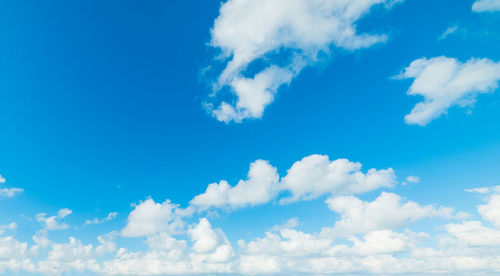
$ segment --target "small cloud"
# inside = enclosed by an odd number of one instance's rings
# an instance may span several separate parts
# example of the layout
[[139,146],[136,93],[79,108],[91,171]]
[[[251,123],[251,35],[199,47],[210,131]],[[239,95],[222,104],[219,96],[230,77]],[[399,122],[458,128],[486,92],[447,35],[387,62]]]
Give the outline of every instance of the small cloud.
[[0,225],[0,235],[2,235],[5,231],[6,230],[12,230],[17,229],[18,226],[17,225],[15,222],[13,222],[7,225]]
[[276,231],[280,231],[284,229],[292,229],[296,228],[299,224],[299,220],[296,216],[295,218],[290,219],[283,224],[273,226],[270,231],[274,232]]
[[50,230],[63,230],[68,228],[69,227],[66,223],[62,223],[58,222],[58,219],[61,219],[71,214],[73,212],[69,209],[65,208],[58,211],[57,215],[48,217],[46,213],[40,213],[35,216],[36,220],[45,224],[45,229]]
[[469,189],[465,189],[466,192],[481,194],[499,193],[500,193],[500,186],[496,186],[494,187],[482,187]]
[[451,35],[457,32],[458,28],[458,26],[452,26],[454,27],[450,27],[446,29],[444,33],[440,36],[439,40],[443,40],[450,35]]
[[420,178],[417,176],[408,176],[406,179],[407,182],[412,183],[418,183],[420,182]]
[[91,220],[86,220],[84,224],[85,225],[99,224],[103,223],[107,221],[109,221],[117,217],[118,213],[119,212],[110,212],[107,217],[102,219],[95,218]]
[[67,208],[64,208],[58,211],[58,216],[59,218],[63,218],[71,214],[72,212],[73,211]]
[[[1,189],[0,190],[0,197],[4,197],[11,198],[18,194],[22,193],[24,190],[21,188],[3,188]],[[6,181],[6,180],[1,174],[0,176],[0,184],[4,184]]]

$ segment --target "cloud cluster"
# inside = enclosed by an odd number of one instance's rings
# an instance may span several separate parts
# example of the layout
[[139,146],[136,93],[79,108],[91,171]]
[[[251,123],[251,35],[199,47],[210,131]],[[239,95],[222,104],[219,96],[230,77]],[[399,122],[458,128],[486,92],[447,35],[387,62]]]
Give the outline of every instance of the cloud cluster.
[[464,107],[471,106],[475,103],[477,95],[485,93],[490,93],[497,89],[500,78],[500,63],[487,59],[479,59],[473,58],[464,63],[462,63],[456,59],[441,56],[429,59],[423,58],[414,61],[396,78],[405,79],[414,79],[414,80],[408,91],[408,95],[419,95],[423,97],[423,101],[418,103],[409,114],[405,116],[405,121],[409,124],[414,124],[425,126],[431,121],[446,113],[451,106],[458,106]]
[[[214,94],[224,87],[228,87],[237,100],[233,102],[222,101],[217,107],[212,103],[207,104],[214,117],[223,122],[239,122],[247,118],[261,118],[265,108],[272,102],[279,87],[290,82],[306,66],[317,62],[319,53],[328,53],[332,46],[352,51],[387,41],[387,35],[367,34],[357,34],[356,22],[370,11],[373,6],[384,4],[388,8],[398,0],[344,0],[338,1],[316,0],[229,0],[221,5],[219,14],[211,31],[211,46],[221,51],[220,58],[227,62],[225,68],[220,74],[214,86]],[[265,65],[263,69],[255,73],[247,71],[248,66],[257,61],[263,61]]]
[[359,194],[385,187],[392,187],[397,183],[395,173],[392,168],[379,170],[369,169],[366,173],[362,172],[362,167],[360,163],[352,162],[346,159],[339,159],[331,161],[327,155],[310,155],[294,163],[285,176],[280,180],[276,168],[270,165],[268,161],[258,160],[251,164],[246,181],[241,179],[233,188],[226,181],[210,184],[204,193],[194,197],[189,204],[201,211],[211,208],[225,208],[234,209],[246,206],[251,206],[268,203],[279,197],[279,203],[286,204],[302,200],[310,200],[325,195]]
[[[128,225],[121,231],[133,229],[140,222],[144,222],[148,227],[138,229],[137,235],[146,235],[145,243],[148,248],[144,251],[133,251],[116,245],[115,237],[121,233],[116,231],[97,237],[97,244],[86,244],[74,237],[70,237],[66,243],[58,243],[48,240],[45,232],[39,232],[33,237],[34,245],[19,241],[12,236],[0,237],[0,273],[8,271],[18,271],[56,275],[75,271],[81,273],[91,272],[101,275],[171,275],[194,274],[258,275],[267,274],[362,274],[407,275],[411,273],[426,275],[475,275],[500,273],[500,228],[494,219],[500,208],[497,203],[498,188],[476,188],[484,198],[486,203],[478,206],[478,212],[486,221],[492,223],[495,227],[488,227],[481,221],[469,221],[464,214],[447,207],[420,204],[412,201],[404,201],[398,194],[383,192],[374,201],[365,201],[352,196],[332,196],[326,202],[328,207],[341,216],[331,227],[324,227],[319,233],[308,233],[297,229],[299,224],[296,218],[273,228],[262,236],[247,241],[239,240],[236,247],[228,240],[222,229],[214,228],[207,218],[203,217],[189,225],[180,228],[177,235],[171,234],[169,225],[177,214],[181,216],[187,212],[169,201],[157,203],[149,199],[135,206],[129,216]],[[459,220],[439,227],[442,232],[437,235],[405,229],[420,220],[433,218],[440,220]],[[70,213],[69,209],[61,209],[57,217],[64,217]],[[40,247],[47,248],[46,254],[40,255]],[[158,217],[166,223],[161,225],[153,217]]]
[[63,230],[68,228],[68,224],[64,223],[60,223],[58,220],[66,217],[72,213],[72,210],[65,208],[63,208],[58,211],[57,215],[52,216],[48,217],[46,213],[40,213],[35,216],[35,217],[38,222],[42,222],[45,226],[46,231],[47,230]]
[[454,214],[453,208],[437,207],[432,205],[422,206],[415,202],[410,201],[402,203],[402,199],[398,194],[384,192],[372,202],[365,202],[353,196],[332,197],[327,200],[328,208],[340,215],[341,219],[336,222],[334,226],[330,231],[337,235],[345,236],[360,233],[366,233],[370,231],[385,229],[396,229],[422,219],[429,218],[439,217],[451,219],[452,218],[464,218],[468,216],[463,213]]
[[171,203],[170,199],[162,203],[157,203],[152,199],[148,199],[135,206],[134,210],[129,214],[126,227],[121,231],[121,235],[125,237],[140,237],[153,235],[159,232],[164,231],[171,234],[177,233],[184,225],[182,218],[185,214],[184,210],[180,209],[178,205]]

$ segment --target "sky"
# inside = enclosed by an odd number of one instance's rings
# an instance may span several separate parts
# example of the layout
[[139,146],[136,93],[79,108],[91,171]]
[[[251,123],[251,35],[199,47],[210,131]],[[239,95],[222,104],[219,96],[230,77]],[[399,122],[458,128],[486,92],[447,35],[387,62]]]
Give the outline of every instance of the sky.
[[298,0],[116,1],[4,0],[0,6],[0,275],[451,275],[500,275],[500,34],[500,0]]

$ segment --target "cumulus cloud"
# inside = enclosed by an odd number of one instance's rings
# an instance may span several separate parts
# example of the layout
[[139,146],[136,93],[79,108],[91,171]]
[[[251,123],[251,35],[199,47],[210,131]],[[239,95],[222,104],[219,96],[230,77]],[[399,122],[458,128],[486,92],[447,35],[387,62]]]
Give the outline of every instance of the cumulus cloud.
[[488,221],[492,223],[498,228],[500,228],[500,194],[496,194],[491,196],[490,196],[486,204],[478,206],[478,211],[484,220]]
[[474,104],[479,94],[490,93],[497,89],[500,78],[500,63],[487,59],[479,59],[473,58],[464,63],[462,63],[456,59],[441,56],[429,59],[423,58],[414,61],[396,78],[403,79],[415,79],[407,92],[410,95],[418,95],[423,96],[424,100],[418,103],[409,114],[405,116],[405,121],[409,124],[416,124],[421,126],[425,126],[431,121],[446,113],[450,107],[455,106],[467,107]]
[[482,222],[476,221],[468,221],[457,224],[447,224],[445,227],[448,232],[459,241],[471,246],[488,246],[486,247],[500,246],[500,231],[490,228],[483,226]]
[[57,220],[64,218],[72,213],[72,210],[71,210],[67,208],[63,208],[58,211],[57,215],[52,216],[48,217],[46,213],[40,213],[35,216],[36,220],[45,224],[45,229],[50,230],[63,230],[68,228],[69,227],[66,223],[62,223]]
[[28,244],[25,242],[20,242],[15,239],[14,238],[9,236],[10,237],[0,237],[0,262],[3,261],[13,259],[18,259],[26,257],[28,254]]
[[169,199],[162,203],[157,203],[151,198],[135,206],[134,210],[129,214],[126,227],[121,230],[121,235],[125,237],[140,237],[153,235],[161,231],[165,231],[172,234],[177,233],[184,227],[184,223],[182,219],[184,212],[177,204],[173,204]]
[[247,180],[241,180],[232,188],[226,181],[210,184],[204,193],[193,198],[191,204],[198,207],[202,210],[212,207],[225,207],[236,208],[246,206],[250,206],[267,203],[271,200],[277,191],[276,189],[279,180],[279,176],[275,167],[271,166],[268,161],[258,160],[250,164]]
[[301,160],[294,163],[291,168],[287,171],[287,175],[281,180],[281,189],[291,192],[291,195],[282,199],[281,202],[286,203],[302,200],[310,200],[326,194],[336,195],[343,194],[358,194],[378,189],[384,187],[393,187],[396,183],[396,177],[393,168],[380,170],[370,169],[364,174],[361,170],[361,164],[356,162],[352,162],[346,159],[339,159],[330,161],[328,156],[324,155],[312,155],[306,157]]
[[392,193],[382,192],[381,195],[371,202],[363,201],[356,197],[352,196],[330,197],[326,202],[331,210],[339,214],[341,219],[336,222],[333,228],[328,230],[335,235],[346,236],[355,233],[364,233],[375,230],[386,229],[395,229],[416,221],[427,218],[439,217],[446,218],[463,218],[467,215],[463,213],[454,214],[454,209],[447,207],[438,207],[431,205],[422,206],[415,202],[410,201],[403,203],[402,199],[399,195]]
[[110,212],[107,216],[107,217],[101,219],[95,218],[91,220],[86,220],[84,224],[87,225],[96,224],[100,224],[105,222],[108,221],[112,220],[118,216],[118,213],[116,212]]
[[[353,197],[335,197],[328,201],[330,207],[337,209],[340,198],[347,200],[338,222],[352,220],[351,227],[356,223],[362,231],[352,231],[340,237],[327,229],[316,233],[309,233],[296,229],[298,225],[297,219],[293,219],[282,225],[274,227],[262,237],[253,238],[248,241],[238,240],[236,250],[221,229],[215,227],[204,217],[187,227],[184,233],[185,239],[177,239],[164,230],[147,236],[144,240],[148,246],[147,251],[133,251],[122,247],[118,249],[115,238],[119,233],[113,232],[97,237],[98,245],[84,243],[75,237],[69,237],[68,242],[58,243],[46,239],[46,231],[33,238],[35,245],[31,246],[12,237],[0,237],[0,273],[14,271],[24,273],[55,275],[70,273],[91,273],[99,275],[146,275],[223,274],[228,275],[315,274],[406,275],[412,274],[425,275],[476,275],[500,273],[500,235],[498,230],[484,226],[481,221],[463,221],[438,227],[443,233],[436,235],[438,243],[433,247],[429,247],[434,238],[427,233],[393,229],[412,221],[429,217],[458,218],[457,214],[448,208],[431,205],[424,206],[411,201],[405,202],[397,195],[384,193],[372,202],[365,202]],[[41,251],[31,249],[42,245],[48,249]],[[70,212],[61,210],[60,216]],[[371,220],[366,225],[362,220]]]
[[193,250],[200,255],[196,259],[214,263],[224,263],[229,261],[234,256],[233,248],[229,242],[221,229],[213,229],[210,223],[206,218],[202,218],[197,225],[190,227],[187,232],[193,243]]
[[202,211],[211,207],[235,209],[246,206],[251,206],[268,203],[272,200],[281,196],[280,203],[286,204],[302,200],[310,200],[325,195],[355,194],[362,193],[385,187],[393,187],[396,183],[396,177],[393,168],[379,170],[369,169],[365,174],[361,170],[361,164],[342,159],[330,161],[327,155],[310,155],[294,163],[291,168],[287,171],[287,175],[280,180],[276,168],[270,165],[268,161],[258,160],[250,164],[247,180],[240,180],[233,188],[225,181],[210,184],[204,193],[194,197],[190,204]]
[[472,10],[475,12],[487,12],[500,11],[500,0],[478,0],[473,3]]
[[[339,1],[317,0],[228,0],[221,6],[219,15],[211,31],[211,46],[221,51],[221,59],[227,62],[225,68],[220,74],[214,86],[214,93],[227,86],[237,100],[233,102],[222,101],[217,107],[212,103],[206,104],[214,117],[227,123],[231,121],[240,122],[245,118],[261,118],[265,108],[272,102],[279,87],[290,82],[306,66],[317,62],[319,52],[328,53],[332,46],[352,51],[387,41],[387,36],[367,33],[357,34],[356,22],[370,11],[373,6],[384,4],[388,7],[399,1],[389,0],[343,0]],[[261,60],[265,61],[264,69],[253,74],[247,72],[248,65]],[[270,55],[283,55],[276,62]]]
[[[25,190],[21,188],[0,188],[0,197],[4,197],[11,198],[23,192]],[[0,185],[5,183],[6,181],[6,180],[1,174],[0,176]]]

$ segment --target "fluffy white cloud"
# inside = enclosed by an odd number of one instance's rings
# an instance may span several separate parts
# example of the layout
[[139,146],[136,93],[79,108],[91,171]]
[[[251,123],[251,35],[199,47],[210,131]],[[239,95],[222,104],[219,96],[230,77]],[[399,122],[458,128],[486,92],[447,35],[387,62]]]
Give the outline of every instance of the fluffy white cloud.
[[347,236],[358,233],[364,233],[375,230],[386,229],[394,229],[422,219],[435,217],[452,218],[463,218],[466,216],[463,212],[455,215],[453,208],[443,207],[436,207],[432,205],[421,206],[420,204],[410,201],[402,203],[402,199],[399,195],[392,193],[382,192],[381,195],[371,202],[363,201],[353,196],[330,197],[326,202],[330,209],[340,214],[341,219],[336,222],[333,228],[326,231],[336,235]]
[[328,155],[313,155],[305,157],[301,160],[294,163],[291,168],[287,171],[287,175],[281,181],[281,190],[290,191],[291,195],[281,200],[282,204],[302,200],[310,200],[326,194],[340,195],[341,194],[353,194],[362,193],[385,187],[393,187],[396,183],[396,176],[392,168],[382,170],[370,169],[365,174],[361,170],[361,164],[350,161],[346,159],[338,159],[330,162]]
[[207,218],[202,218],[197,225],[189,228],[187,233],[193,242],[193,246],[194,252],[198,253],[197,260],[201,260],[213,263],[221,263],[228,262],[234,255],[233,249],[222,230],[218,229],[213,229]]
[[491,196],[490,196],[487,203],[483,205],[478,206],[478,211],[481,215],[483,219],[491,222],[498,228],[500,228],[500,194],[495,194]]
[[21,258],[26,257],[28,253],[28,244],[25,242],[20,242],[14,239],[14,238],[10,236],[8,237],[0,237],[0,260],[18,259]]
[[[214,227],[206,218],[202,218],[173,236],[171,225],[175,219],[194,214],[191,209],[181,209],[167,200],[162,205],[150,199],[140,203],[131,211],[128,223],[121,234],[129,227],[138,236],[145,236],[144,240],[147,246],[143,251],[133,251],[122,247],[118,249],[115,239],[121,232],[115,231],[97,237],[98,245],[86,244],[75,237],[69,237],[67,242],[59,243],[48,239],[48,219],[45,214],[38,215],[47,225],[33,236],[33,243],[22,242],[13,237],[0,237],[0,273],[11,272],[56,275],[74,273],[104,275],[211,275],[215,274],[244,275],[281,274],[286,275],[315,274],[398,275],[491,275],[500,273],[500,230],[483,225],[484,221],[462,221],[446,224],[431,231],[440,231],[434,235],[415,232],[409,229],[400,231],[396,229],[415,221],[426,218],[463,219],[464,213],[455,213],[452,209],[435,205],[423,205],[410,201],[404,202],[401,197],[395,194],[383,192],[379,197],[369,203],[352,196],[336,196],[327,200],[328,207],[341,215],[332,228],[326,227],[315,233],[308,233],[298,229],[298,219],[294,218],[281,225],[273,227],[263,237],[238,241],[238,248],[234,248],[222,230]],[[478,211],[485,221],[495,222],[494,213],[489,213],[497,208],[498,187],[470,189],[484,197],[486,203],[478,206]],[[61,219],[72,213],[70,209],[61,209],[54,218]],[[142,228],[136,228],[141,223],[149,226]],[[11,223],[7,228],[16,228]]]
[[[363,209],[351,203],[344,206],[351,217],[342,216],[339,221],[354,218],[356,224],[361,219],[374,221],[369,225],[376,225],[360,235],[353,231],[340,238],[325,230],[318,233],[308,233],[295,229],[298,224],[297,219],[293,219],[283,225],[274,227],[262,237],[248,241],[238,240],[239,249],[235,250],[221,229],[215,229],[205,217],[189,226],[185,236],[191,241],[175,238],[163,231],[147,236],[148,251],[130,251],[124,248],[117,249],[114,239],[119,233],[113,232],[98,237],[99,245],[85,244],[72,236],[67,243],[58,243],[47,240],[47,229],[34,239],[35,243],[32,247],[11,237],[0,238],[0,273],[7,271],[18,271],[25,274],[29,273],[53,275],[76,272],[103,275],[152,275],[219,274],[233,275],[266,274],[351,274],[372,275],[377,274],[406,275],[410,274],[425,275],[481,275],[485,273],[495,274],[500,272],[500,231],[483,226],[481,222],[467,221],[444,225],[445,234],[438,235],[439,243],[435,248],[421,247],[432,239],[427,233],[416,233],[408,229],[399,233],[389,227],[397,227],[407,221],[435,216],[456,217],[450,209],[432,206],[425,206],[412,202],[402,203],[400,197],[393,194],[383,194],[372,202],[362,202]],[[40,252],[31,249],[42,244],[49,249]],[[69,211],[60,211],[59,215],[64,216]]]
[[472,10],[475,12],[486,12],[491,11],[489,12],[496,11],[500,11],[500,0],[478,0],[473,3]]
[[[319,52],[328,53],[331,46],[352,50],[368,47],[387,40],[386,35],[357,34],[356,22],[371,10],[373,6],[381,4],[389,6],[398,1],[390,0],[343,0],[337,1],[317,0],[228,0],[221,6],[219,15],[211,31],[212,36],[210,45],[221,50],[221,58],[228,61],[213,88],[216,92],[227,85],[236,97],[236,103],[222,102],[219,106],[207,105],[218,120],[226,122],[234,121],[239,122],[246,118],[260,118],[266,106],[272,102],[279,87],[290,82],[305,66],[316,63]],[[284,64],[277,64],[265,59],[265,68],[251,76],[245,76],[247,67],[252,63],[273,54],[286,56],[281,61],[285,60]]]
[[486,247],[500,246],[500,231],[483,226],[481,222],[477,221],[467,221],[457,224],[447,224],[445,227],[448,232],[449,233],[460,241],[465,243],[471,246],[488,246]]
[[45,229],[50,230],[61,230],[66,229],[69,227],[66,223],[62,223],[58,222],[58,219],[60,219],[64,218],[72,213],[71,209],[63,208],[58,211],[57,215],[48,217],[46,213],[40,213],[35,216],[36,220],[45,224]]
[[225,180],[218,183],[214,183],[209,185],[204,193],[193,198],[190,204],[197,207],[202,210],[208,209],[210,207],[227,207],[236,208],[251,205],[263,204],[269,202],[277,192],[276,188],[279,180],[279,176],[275,167],[271,166],[268,161],[258,160],[250,164],[247,180],[240,180],[235,187],[231,187]]
[[91,220],[86,220],[84,224],[87,225],[95,224],[99,224],[103,223],[107,221],[109,221],[117,217],[118,215],[118,213],[116,212],[110,212],[105,218],[101,219],[95,218]]
[[424,58],[413,61],[398,78],[402,79],[413,78],[414,80],[408,91],[408,95],[419,95],[424,97],[424,101],[417,104],[409,114],[405,116],[405,121],[409,124],[417,124],[423,126],[427,125],[431,121],[446,113],[449,108],[456,105],[464,107],[473,105],[476,100],[477,95],[483,93],[492,93],[498,86],[498,82],[500,79],[500,64],[487,59],[477,59],[473,58],[464,63],[459,62],[457,59],[445,57],[437,57],[429,59]]
[[355,237],[350,238],[350,241],[354,244],[351,250],[354,255],[368,255],[406,252],[416,247],[417,242],[422,239],[430,237],[425,233],[415,233],[408,231],[405,233],[398,233],[391,230],[378,230],[376,231],[368,232],[361,240]]
[[169,233],[176,233],[180,231],[180,229],[184,227],[184,223],[182,219],[183,211],[177,207],[178,205],[171,203],[170,199],[162,203],[157,203],[152,199],[148,199],[135,206],[134,210],[128,215],[128,222],[125,228],[121,230],[121,235],[125,237],[140,237],[153,235],[161,231],[165,231]]
[[285,197],[280,199],[280,203],[289,203],[301,200],[310,200],[326,194],[334,195],[363,193],[384,187],[393,187],[396,183],[396,177],[393,168],[380,170],[370,169],[364,174],[361,170],[361,164],[342,159],[331,161],[327,155],[310,155],[294,163],[285,176],[279,182],[279,176],[276,168],[270,165],[268,161],[258,160],[252,163],[249,170],[247,180],[240,180],[233,188],[225,181],[210,184],[204,193],[194,197],[190,204],[201,210],[205,210],[211,207],[223,208],[228,207],[233,209],[241,207],[263,204],[267,203],[285,193]]
[[308,234],[292,229],[283,229],[276,233],[267,232],[265,237],[256,239],[247,243],[243,241],[239,241],[242,252],[238,264],[239,273],[250,274],[288,273],[292,274],[303,273],[309,274],[314,273],[324,274],[329,273],[359,273],[363,272],[368,274],[377,273],[376,269],[370,267],[366,261],[373,257],[384,259],[391,254],[396,254],[409,252],[417,247],[417,243],[429,236],[424,233],[416,233],[409,231],[399,233],[388,230],[372,231],[360,238],[353,236],[349,238],[350,244],[341,242],[335,243],[333,238],[320,235]]

